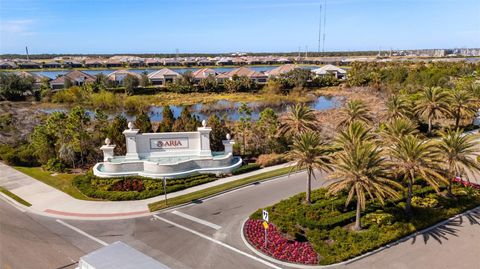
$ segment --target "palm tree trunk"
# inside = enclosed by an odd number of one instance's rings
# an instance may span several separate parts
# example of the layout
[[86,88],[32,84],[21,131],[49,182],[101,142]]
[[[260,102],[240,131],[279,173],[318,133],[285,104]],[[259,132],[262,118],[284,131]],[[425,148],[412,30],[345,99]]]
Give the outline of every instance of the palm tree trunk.
[[430,117],[428,120],[428,133],[431,134],[432,126],[432,120]]
[[456,114],[455,112],[456,116],[455,114],[455,129],[458,129],[460,121],[460,113],[458,110]]
[[307,204],[311,204],[311,180],[312,168],[307,168],[308,172],[307,173],[307,183],[306,198],[306,202]]
[[358,194],[357,193],[357,197],[356,214],[356,218],[354,230],[357,231],[361,230],[361,208],[358,196]]
[[410,178],[408,180],[408,190],[406,203],[406,207],[405,209],[408,216],[411,216],[412,214],[411,202],[413,194],[412,186],[413,184],[413,180],[414,179]]

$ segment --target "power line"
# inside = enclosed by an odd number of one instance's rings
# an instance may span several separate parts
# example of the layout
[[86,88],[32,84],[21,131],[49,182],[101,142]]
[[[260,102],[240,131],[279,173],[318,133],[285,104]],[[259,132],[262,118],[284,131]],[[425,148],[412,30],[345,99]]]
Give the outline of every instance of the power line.
[[320,2],[319,19],[319,25],[318,42],[318,51],[316,52],[320,53],[321,51],[321,45],[322,29],[322,5]]

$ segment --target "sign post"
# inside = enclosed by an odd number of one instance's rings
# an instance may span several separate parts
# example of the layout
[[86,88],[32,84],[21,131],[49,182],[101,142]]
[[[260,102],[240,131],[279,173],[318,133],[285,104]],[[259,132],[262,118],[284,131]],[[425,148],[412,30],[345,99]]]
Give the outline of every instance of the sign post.
[[268,230],[269,226],[268,222],[269,220],[269,216],[268,211],[264,210],[262,210],[262,216],[264,221],[263,224],[265,232],[265,248],[267,248],[268,238]]
[[167,204],[167,198],[166,183],[166,177],[163,177],[163,181],[164,193],[165,199],[164,197],[165,203],[166,206]]

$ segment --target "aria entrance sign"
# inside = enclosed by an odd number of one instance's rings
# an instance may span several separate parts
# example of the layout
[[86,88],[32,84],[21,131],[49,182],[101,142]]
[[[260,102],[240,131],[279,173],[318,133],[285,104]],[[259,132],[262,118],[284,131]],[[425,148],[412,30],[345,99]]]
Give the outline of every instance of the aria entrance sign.
[[172,139],[165,138],[167,139],[157,139],[151,138],[150,141],[150,148],[153,149],[173,149],[188,148],[189,146],[189,142],[188,137],[180,137]]

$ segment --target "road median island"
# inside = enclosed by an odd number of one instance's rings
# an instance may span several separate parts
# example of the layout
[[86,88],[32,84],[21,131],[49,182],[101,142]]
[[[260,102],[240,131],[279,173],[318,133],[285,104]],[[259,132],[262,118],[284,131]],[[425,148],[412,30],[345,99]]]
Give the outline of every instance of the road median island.
[[[351,229],[355,220],[354,207],[344,207],[346,195],[338,197],[329,197],[325,188],[316,189],[312,193],[312,205],[302,203],[306,193],[300,193],[271,206],[255,211],[244,223],[242,229],[242,235],[248,247],[276,262],[286,265],[299,268],[317,268],[351,261],[382,250],[433,229],[433,234],[441,232],[459,224],[457,220],[451,220],[460,214],[465,215],[467,219],[478,219],[477,213],[480,205],[480,190],[469,186],[463,186],[456,184],[453,189],[456,198],[450,198],[446,196],[446,190],[443,186],[440,193],[436,193],[431,187],[416,185],[413,204],[414,208],[413,215],[409,217],[405,212],[405,199],[401,198],[389,201],[383,206],[375,202],[368,203],[362,218],[363,228],[359,232]],[[269,220],[268,239],[266,244],[262,225],[262,210],[269,211]],[[424,240],[429,240],[428,233],[422,236]],[[438,240],[449,240],[445,237]]]
[[6,195],[16,201],[23,205],[29,207],[33,205],[31,204],[20,197],[16,195],[8,190],[0,186],[0,192]]
[[148,205],[150,211],[152,212],[171,207],[192,202],[196,200],[203,199],[215,195],[247,185],[256,182],[268,180],[277,177],[290,173],[292,167],[285,167],[279,169],[247,177],[226,183],[208,188],[187,194],[168,199],[166,205],[164,200],[155,202]]

